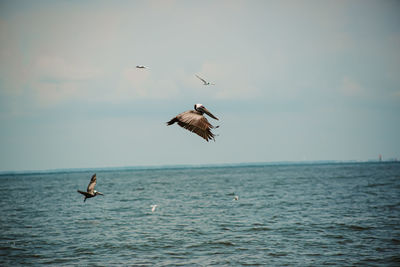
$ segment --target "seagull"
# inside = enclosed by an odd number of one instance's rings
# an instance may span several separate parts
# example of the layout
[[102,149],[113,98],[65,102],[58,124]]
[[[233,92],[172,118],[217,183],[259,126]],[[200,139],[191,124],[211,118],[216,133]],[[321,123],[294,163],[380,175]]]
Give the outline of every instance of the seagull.
[[151,205],[152,209],[152,213],[153,212],[157,209],[155,208],[159,205]]
[[93,174],[93,175],[89,184],[87,188],[87,192],[85,192],[78,190],[77,191],[85,196],[84,201],[85,202],[87,198],[91,198],[96,196],[99,195],[104,195],[100,192],[97,192],[94,188],[96,184],[96,174]]
[[240,198],[236,195],[233,200],[237,201],[237,200]]
[[196,74],[194,75],[203,82],[203,85],[216,85],[213,83],[208,82]]
[[194,110],[190,110],[182,113],[173,118],[167,122],[167,126],[174,124],[177,121],[178,125],[198,135],[203,138],[208,142],[211,139],[215,141],[215,136],[211,131],[211,129],[220,127],[218,126],[215,127],[209,123],[209,121],[202,115],[205,113],[215,120],[220,120],[216,117],[201,104],[194,104]]
[[137,65],[136,68],[141,69],[149,69],[149,67],[142,65]]

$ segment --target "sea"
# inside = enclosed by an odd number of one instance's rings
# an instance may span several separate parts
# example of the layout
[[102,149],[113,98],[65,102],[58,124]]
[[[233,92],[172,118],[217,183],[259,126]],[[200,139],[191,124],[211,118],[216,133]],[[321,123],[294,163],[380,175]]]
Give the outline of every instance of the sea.
[[[0,174],[0,266],[255,266],[400,266],[400,162],[363,162],[335,163],[305,163],[247,164],[212,166],[182,166],[69,170],[61,170],[37,172],[13,172]],[[97,174],[96,190],[105,194],[83,201],[83,196],[76,191],[85,190],[93,173]],[[153,213],[151,205],[158,205]]]

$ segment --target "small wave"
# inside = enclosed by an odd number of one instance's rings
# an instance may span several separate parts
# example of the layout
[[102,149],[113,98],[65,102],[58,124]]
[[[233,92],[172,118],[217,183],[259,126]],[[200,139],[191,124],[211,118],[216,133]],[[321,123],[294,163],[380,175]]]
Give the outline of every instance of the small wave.
[[322,256],[322,254],[318,253],[307,253],[304,255],[314,257]]
[[392,256],[386,259],[391,263],[400,263],[400,256],[398,255],[394,256]]
[[76,251],[74,252],[80,255],[95,255],[95,253],[93,251],[86,248],[81,248],[79,247],[77,248],[73,251]]
[[195,248],[210,247],[217,247],[222,246],[227,247],[231,247],[235,246],[235,244],[229,241],[225,240],[221,240],[219,241],[208,241],[200,243],[190,245],[186,248]]
[[385,186],[388,184],[386,183],[371,183],[373,184],[368,184],[367,187],[372,187],[372,188],[381,186]]
[[220,246],[230,247],[235,246],[235,244],[227,240],[219,240],[217,241],[212,241],[204,242],[203,244],[207,246],[213,246],[211,247]]
[[400,202],[393,204],[385,205],[384,208],[386,208],[390,210],[395,209],[400,207]]
[[146,189],[143,187],[139,187],[137,188],[136,188],[132,191],[143,191]]
[[171,256],[176,259],[186,259],[186,257],[185,253],[184,253],[180,251],[177,252],[173,251],[169,251],[165,253]]
[[246,230],[246,231],[251,232],[267,231],[271,231],[272,229],[268,227],[264,226],[261,226],[257,227],[252,227]]
[[289,254],[285,252],[272,252],[267,254],[270,256],[275,257],[281,257],[286,256]]
[[339,241],[336,243],[344,245],[345,244],[353,243],[354,241],[350,239],[344,239]]
[[17,256],[25,259],[44,259],[48,258],[44,255],[38,254],[23,254],[23,256],[21,255]]
[[54,259],[47,261],[45,261],[44,264],[48,264],[53,265],[61,264],[71,262],[73,262],[74,259],[70,258],[56,258],[58,259]]
[[26,249],[15,246],[11,246],[13,245],[9,246],[0,246],[0,251],[7,250],[23,251],[26,251]]
[[400,240],[394,238],[390,240],[392,241],[390,242],[393,242],[395,244],[400,244]]
[[243,207],[250,207],[255,205],[252,203],[242,203],[238,206]]
[[365,227],[357,225],[352,225],[348,226],[349,229],[357,231],[361,231],[370,230],[374,228],[372,227]]
[[134,201],[134,199],[121,199],[120,202],[130,202]]
[[242,262],[241,265],[244,266],[264,266],[264,264],[258,263],[250,263]]
[[333,234],[329,234],[324,236],[328,238],[339,239],[344,239],[344,236],[339,234],[337,235]]
[[229,241],[215,241],[217,242],[213,242],[210,244],[216,245],[231,246],[235,246],[234,243],[233,243]]

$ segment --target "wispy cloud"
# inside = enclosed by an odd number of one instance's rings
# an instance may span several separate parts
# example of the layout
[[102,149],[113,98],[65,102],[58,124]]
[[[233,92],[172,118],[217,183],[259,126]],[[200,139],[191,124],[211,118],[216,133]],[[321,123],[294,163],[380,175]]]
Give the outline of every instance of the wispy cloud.
[[99,75],[101,71],[92,67],[86,66],[77,62],[69,62],[65,59],[59,56],[48,56],[44,55],[37,58],[35,63],[32,66],[35,78],[41,81],[46,81],[48,80],[57,82],[70,81],[79,81],[91,79]]
[[124,100],[147,99],[166,99],[175,97],[178,94],[179,90],[176,83],[173,80],[164,78],[160,79],[156,77],[152,74],[151,70],[145,69],[138,69],[134,67],[129,67],[122,71],[120,83],[117,89],[114,93],[114,99]]
[[356,81],[353,79],[349,77],[344,77],[341,84],[339,88],[339,92],[346,96],[351,96],[351,97],[355,96],[359,96],[365,94],[366,90]]
[[8,95],[19,95],[21,94],[26,83],[29,75],[28,69],[24,63],[23,59],[23,55],[19,48],[16,33],[12,30],[9,22],[0,18],[0,83],[1,81],[0,93]]
[[87,98],[89,89],[84,87],[92,80],[98,78],[102,71],[97,68],[75,62],[69,62],[65,59],[59,56],[39,56],[31,66],[31,78],[29,90],[30,88],[34,96],[39,105],[43,107],[54,106],[62,102],[73,99]]

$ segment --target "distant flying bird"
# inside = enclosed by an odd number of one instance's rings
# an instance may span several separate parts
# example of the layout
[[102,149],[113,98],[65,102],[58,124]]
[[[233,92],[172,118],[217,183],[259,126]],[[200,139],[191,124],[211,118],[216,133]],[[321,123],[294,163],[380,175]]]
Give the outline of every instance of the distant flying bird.
[[96,192],[98,191],[94,190],[96,183],[97,179],[96,178],[96,174],[93,174],[93,175],[89,184],[87,188],[87,192],[85,192],[78,190],[77,191],[85,196],[84,201],[85,202],[87,198],[91,198],[96,196],[99,195],[104,195],[100,192]]
[[211,83],[202,78],[196,74],[195,76],[203,82],[203,85],[216,85],[213,83]]
[[151,205],[152,209],[152,213],[153,212],[157,209],[155,208],[159,205]]
[[209,123],[209,121],[202,115],[205,113],[214,119],[218,120],[218,118],[216,117],[201,104],[194,104],[194,110],[190,110],[182,113],[178,115],[172,119],[168,122],[167,121],[167,126],[174,124],[177,121],[178,125],[190,131],[195,133],[206,140],[207,142],[212,138],[215,142],[215,135],[211,131],[211,129],[220,127],[218,126],[215,127]]
[[141,69],[149,69],[149,67],[142,65],[137,65],[136,68]]

